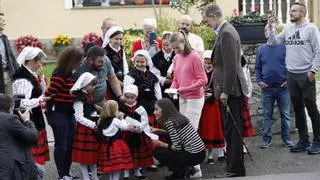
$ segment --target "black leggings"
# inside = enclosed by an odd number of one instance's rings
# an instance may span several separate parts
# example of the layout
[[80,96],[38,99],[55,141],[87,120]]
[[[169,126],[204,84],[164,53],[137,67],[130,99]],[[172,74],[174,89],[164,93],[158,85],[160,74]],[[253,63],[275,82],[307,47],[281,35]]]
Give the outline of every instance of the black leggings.
[[160,147],[159,147],[155,149],[154,153],[154,157],[162,164],[166,166],[170,169],[173,170],[173,175],[177,178],[183,178],[185,174],[188,167],[197,165],[204,161],[206,155],[205,150],[202,151],[198,153],[191,153],[184,151],[180,151],[176,152],[171,150],[171,149]]

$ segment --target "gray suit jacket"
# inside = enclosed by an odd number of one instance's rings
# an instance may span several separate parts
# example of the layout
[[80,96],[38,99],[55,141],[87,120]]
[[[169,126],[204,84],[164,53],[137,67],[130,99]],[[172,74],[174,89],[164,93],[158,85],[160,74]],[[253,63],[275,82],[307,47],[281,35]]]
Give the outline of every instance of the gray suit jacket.
[[239,97],[248,94],[248,90],[246,82],[241,64],[241,43],[240,38],[237,32],[231,24],[226,21],[221,28],[217,36],[214,48],[213,50],[212,59],[215,64],[214,73],[215,73],[214,84],[214,93],[216,98],[220,99],[221,93],[225,93],[232,97]]
[[24,124],[19,121],[18,117],[9,114],[4,112],[0,111],[0,172],[0,180],[10,180],[8,179],[21,180],[23,179],[28,180],[34,180],[37,175],[37,170],[30,153],[29,149],[30,145],[34,145],[37,144],[38,138],[38,134],[33,122],[29,121],[25,122]]

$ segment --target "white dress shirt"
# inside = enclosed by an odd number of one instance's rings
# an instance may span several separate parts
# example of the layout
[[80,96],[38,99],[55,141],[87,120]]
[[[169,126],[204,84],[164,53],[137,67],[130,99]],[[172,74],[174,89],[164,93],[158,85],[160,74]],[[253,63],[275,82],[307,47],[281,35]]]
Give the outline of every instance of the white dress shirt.
[[201,37],[193,33],[189,32],[187,36],[189,42],[192,48],[196,51],[202,56],[202,54],[203,54],[205,50],[204,47],[204,43]]
[[88,127],[92,129],[94,129],[94,128],[96,124],[97,123],[93,121],[84,117],[84,108],[83,110],[84,103],[81,101],[76,101],[75,103],[74,101],[73,108],[75,112],[74,114],[76,122],[84,126]]

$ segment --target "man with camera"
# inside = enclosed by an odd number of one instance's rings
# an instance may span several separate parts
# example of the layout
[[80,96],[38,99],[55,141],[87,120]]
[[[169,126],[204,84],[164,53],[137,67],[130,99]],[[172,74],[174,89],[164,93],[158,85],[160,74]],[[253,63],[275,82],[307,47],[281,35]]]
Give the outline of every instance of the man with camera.
[[[295,2],[291,7],[290,14],[290,19],[292,23],[287,26],[279,35],[275,36],[275,17],[273,14],[269,14],[268,23],[266,27],[266,34],[269,41],[275,44],[279,44],[284,43],[286,46],[286,55],[285,59],[288,72],[287,75],[287,80],[292,103],[296,117],[296,124],[299,134],[299,141],[295,146],[291,148],[291,152],[302,152],[307,150],[309,154],[320,154],[320,116],[316,102],[316,90],[315,73],[319,70],[320,64],[320,36],[318,28],[313,24],[307,21],[305,17],[307,13],[307,9],[304,3]],[[305,108],[307,108],[312,123],[313,133],[314,138],[310,147],[310,144],[306,119]]]
[[14,104],[12,98],[9,96],[4,94],[0,94],[0,156],[0,179],[31,180],[37,179],[38,172],[36,167],[33,161],[29,151],[29,146],[37,144],[38,140],[38,135],[34,123],[30,121],[30,117],[29,110],[22,114],[20,111],[16,111],[20,115],[21,122],[16,115],[13,115]]

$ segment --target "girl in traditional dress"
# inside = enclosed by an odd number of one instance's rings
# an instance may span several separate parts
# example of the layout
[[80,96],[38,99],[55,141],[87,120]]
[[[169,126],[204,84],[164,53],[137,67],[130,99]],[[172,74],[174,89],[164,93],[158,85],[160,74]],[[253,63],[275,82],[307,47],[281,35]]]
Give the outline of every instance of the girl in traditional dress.
[[214,93],[212,87],[213,89],[213,85],[214,71],[213,73],[214,65],[212,61],[211,62],[211,57],[212,51],[208,50],[204,52],[204,58],[205,70],[207,75],[208,81],[207,85],[205,87],[205,102],[199,124],[199,132],[200,136],[204,142],[205,146],[207,150],[207,161],[210,165],[214,163],[213,158],[214,152],[214,148],[217,148],[218,154],[218,158],[221,158],[224,154],[223,150],[224,144],[224,136],[222,120],[221,114],[219,106],[219,101],[215,99]]
[[150,125],[150,126],[154,127],[158,127],[155,120],[154,113],[153,115],[155,102],[162,98],[161,89],[159,81],[155,74],[154,74],[148,70],[147,66],[149,61],[152,61],[150,56],[148,52],[145,50],[137,50],[133,58],[135,67],[124,77],[124,87],[133,84],[137,86],[139,95],[137,100],[139,105],[143,106],[144,108],[147,112]]
[[[157,140],[158,136],[152,133],[149,124],[148,119],[148,115],[144,107],[140,105],[138,101],[137,102],[138,96],[138,87],[135,85],[129,85],[124,87],[124,95],[125,103],[120,106],[120,111],[124,113],[125,117],[125,121],[129,124],[139,129],[139,133],[128,133],[125,135],[131,152],[134,164],[134,172],[136,179],[148,179],[140,173],[140,168],[146,168],[154,164],[152,153],[153,147],[152,140]],[[124,177],[129,177],[128,172],[126,172]]]
[[77,96],[73,105],[75,113],[75,118],[77,123],[76,128],[76,133],[73,140],[72,161],[75,162],[80,163],[80,167],[83,179],[89,179],[88,167],[90,167],[92,175],[92,179],[98,180],[97,171],[97,163],[99,159],[99,155],[100,145],[96,138],[93,135],[93,130],[97,127],[96,122],[98,118],[94,105],[93,100],[92,93],[96,82],[95,80],[95,76],[90,73],[84,72],[78,79],[70,91]]
[[39,170],[39,175],[38,179],[43,179],[44,173],[44,166],[45,162],[50,160],[49,156],[49,152],[47,136],[44,119],[45,119],[42,109],[44,101],[47,101],[51,98],[43,96],[46,85],[43,77],[38,76],[37,72],[41,66],[41,59],[46,56],[41,49],[33,47],[25,47],[18,56],[17,61],[19,63],[20,67],[13,76],[13,95],[24,95],[25,97],[20,100],[20,104],[19,108],[23,108],[31,112],[31,120],[33,121],[38,132],[39,138],[37,145],[31,147],[31,151],[34,160]]
[[[122,135],[122,131],[130,130],[131,131],[139,131],[133,127],[128,125],[126,121],[122,119],[121,115],[119,115],[118,107],[118,103],[113,100],[109,100],[105,102],[100,115],[99,125],[99,129],[102,133],[102,140],[103,144],[100,155],[99,168],[100,172],[109,173],[109,180],[119,180],[121,171],[126,170],[132,169],[134,167],[133,164],[132,157],[127,144]],[[126,180],[129,177],[125,177]]]

